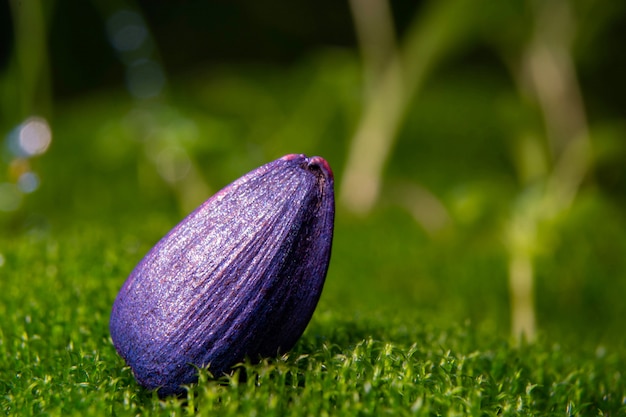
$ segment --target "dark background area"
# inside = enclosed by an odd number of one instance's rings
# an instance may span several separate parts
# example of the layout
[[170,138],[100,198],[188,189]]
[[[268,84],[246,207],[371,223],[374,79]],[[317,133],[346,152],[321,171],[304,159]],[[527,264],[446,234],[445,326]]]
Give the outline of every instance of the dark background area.
[[[271,63],[286,65],[295,62],[316,49],[333,47],[356,49],[355,33],[348,3],[329,0],[296,3],[276,0],[270,2],[238,1],[161,0],[157,1],[139,1],[136,5],[144,17],[156,42],[156,47],[169,75],[184,74],[196,67],[204,67],[220,63]],[[106,36],[104,12],[122,4],[98,7],[98,2],[73,2],[65,0],[57,0],[45,5],[52,9],[48,31],[55,97],[76,95],[105,86],[119,84],[123,79],[123,70]],[[611,112],[618,116],[624,116],[622,109],[626,108],[626,88],[621,80],[626,63],[624,54],[617,53],[626,34],[626,15],[619,4],[604,3],[593,6],[593,2],[580,2],[592,15],[607,14],[601,27],[591,27],[592,32],[584,34],[579,59],[580,79],[591,115],[598,113]],[[401,39],[423,5],[418,1],[396,1],[391,2],[396,34]],[[0,7],[0,68],[5,67],[13,48],[13,27],[9,3],[5,2]],[[457,65],[478,65],[482,62],[490,63],[489,52],[476,47],[459,59]],[[594,48],[587,48],[586,42],[594,42]],[[607,5],[602,12],[595,10]]]

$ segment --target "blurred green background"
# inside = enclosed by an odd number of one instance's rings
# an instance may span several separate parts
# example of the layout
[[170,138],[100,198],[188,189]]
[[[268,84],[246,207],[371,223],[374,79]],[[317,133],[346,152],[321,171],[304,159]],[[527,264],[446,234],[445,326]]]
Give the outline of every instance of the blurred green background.
[[626,3],[606,0],[488,1],[484,0],[308,2],[268,1],[94,1],[88,2],[11,0],[0,6],[0,277],[6,273],[17,241],[38,251],[52,241],[60,268],[43,278],[39,268],[23,268],[24,286],[31,279],[62,280],[69,266],[63,264],[63,250],[81,250],[106,272],[110,288],[118,288],[141,256],[180,219],[216,191],[253,168],[291,152],[325,156],[335,172],[337,199],[336,235],[331,265],[317,319],[330,310],[357,319],[363,315],[406,317],[407,326],[416,317],[429,321],[471,323],[507,337],[545,337],[560,343],[624,346],[626,330],[626,122],[626,56],[621,51],[626,32]]

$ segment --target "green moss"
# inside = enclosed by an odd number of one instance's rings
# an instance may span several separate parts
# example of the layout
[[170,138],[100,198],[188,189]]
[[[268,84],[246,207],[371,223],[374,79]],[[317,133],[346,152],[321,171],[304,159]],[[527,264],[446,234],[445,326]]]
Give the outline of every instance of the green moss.
[[[214,380],[202,369],[199,384],[190,386],[188,399],[160,399],[139,387],[111,344],[108,334],[108,317],[113,299],[126,274],[140,256],[133,237],[118,238],[116,231],[92,230],[55,236],[24,236],[3,244],[0,343],[0,402],[7,415],[228,415],[519,415],[616,415],[626,410],[623,395],[626,389],[623,373],[626,359],[617,346],[588,348],[557,344],[553,337],[544,336],[537,344],[516,348],[501,334],[494,334],[489,327],[478,323],[454,324],[452,313],[430,311],[411,305],[399,298],[395,309],[370,307],[352,300],[352,308],[334,308],[337,283],[329,286],[312,322],[294,350],[281,357],[256,364],[241,364],[233,377]],[[332,273],[328,280],[340,281],[348,278]],[[362,285],[360,291],[371,291]]]

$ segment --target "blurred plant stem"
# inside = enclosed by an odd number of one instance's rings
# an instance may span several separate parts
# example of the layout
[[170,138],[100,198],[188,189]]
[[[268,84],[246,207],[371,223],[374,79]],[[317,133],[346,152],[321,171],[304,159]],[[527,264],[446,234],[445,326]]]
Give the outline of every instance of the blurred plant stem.
[[[550,223],[571,206],[590,163],[589,158],[591,147],[583,102],[570,49],[570,44],[575,29],[568,0],[531,1],[534,19],[534,30],[520,60],[518,71],[514,71],[522,95],[530,97],[538,106],[542,115],[550,154],[547,159],[552,161],[552,168],[538,179],[543,186],[536,188],[536,179],[528,182],[514,207],[506,232],[509,254],[509,282],[512,306],[512,334],[518,341],[522,338],[532,343],[536,336],[536,318],[534,312],[534,276],[533,257],[550,231]],[[525,158],[527,165],[540,163],[536,158]],[[534,167],[519,167],[526,171],[532,171]]]
[[[513,75],[518,85],[520,102],[527,99],[536,104],[544,125],[537,131],[542,133],[528,135],[526,130],[520,136],[520,161],[519,166],[522,190],[514,204],[505,232],[509,261],[508,273],[511,302],[511,332],[516,339],[532,342],[536,336],[536,321],[534,303],[534,258],[545,239],[549,238],[552,223],[571,206],[589,166],[591,149],[585,112],[571,51],[571,43],[575,30],[570,0],[528,0],[532,15],[533,28],[529,40],[522,44],[522,52],[512,66]],[[432,1],[418,15],[400,46],[396,46],[389,4],[384,1],[365,1],[351,0],[351,5],[362,55],[367,88],[362,116],[351,143],[339,197],[339,202],[354,213],[366,215],[379,197],[384,167],[394,143],[395,137],[408,106],[433,67],[462,44],[473,40],[485,23],[500,31],[503,25],[500,19],[485,20],[483,15],[490,16],[489,3],[464,0]],[[540,146],[541,140],[547,140],[547,147]],[[507,53],[512,45],[506,42]]]
[[399,53],[397,49],[393,23],[388,2],[384,0],[351,0],[350,2],[363,61],[366,89],[365,104],[360,124],[351,144],[340,199],[351,211],[359,213],[368,213],[378,196],[383,167],[391,148],[396,131],[408,100],[407,92],[403,91],[404,82]]
[[[389,4],[384,0],[350,0],[350,5],[352,12],[359,46],[361,51],[365,76],[366,89],[368,93],[372,91],[377,81],[387,68],[388,65],[397,64],[397,48],[394,25]],[[393,78],[401,82],[399,68],[395,65],[391,70],[394,74]]]
[[[22,119],[34,114],[45,116],[49,116],[51,111],[51,96],[50,73],[46,34],[46,20],[47,14],[43,4],[40,0],[21,1],[17,0],[9,0],[14,24],[15,38],[15,56],[14,77],[17,81],[18,86],[14,97],[15,102],[11,103],[13,108],[8,113],[17,118]],[[46,2],[46,8],[51,8],[53,3]]]
[[339,197],[340,203],[356,214],[365,215],[371,210],[379,196],[384,168],[408,105],[421,86],[431,69],[445,55],[453,51],[460,43],[465,42],[473,22],[467,18],[476,14],[469,12],[477,7],[474,1],[466,0],[431,1],[411,26],[401,46],[397,48],[389,5],[385,0],[350,1],[363,61],[367,90],[361,119],[351,142]]

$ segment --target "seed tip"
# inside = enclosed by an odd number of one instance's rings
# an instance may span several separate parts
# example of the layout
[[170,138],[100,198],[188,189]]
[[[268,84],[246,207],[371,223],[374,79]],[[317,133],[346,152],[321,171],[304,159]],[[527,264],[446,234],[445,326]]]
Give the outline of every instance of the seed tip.
[[334,175],[331,168],[327,161],[323,158],[319,156],[308,157],[304,154],[288,154],[279,159],[289,161],[296,161],[301,162],[303,168],[310,168],[319,169],[325,177],[331,180],[334,180]]
[[308,159],[308,166],[318,167],[324,174],[327,178],[334,179],[334,175],[331,168],[327,161],[323,158],[319,156],[314,156]]

